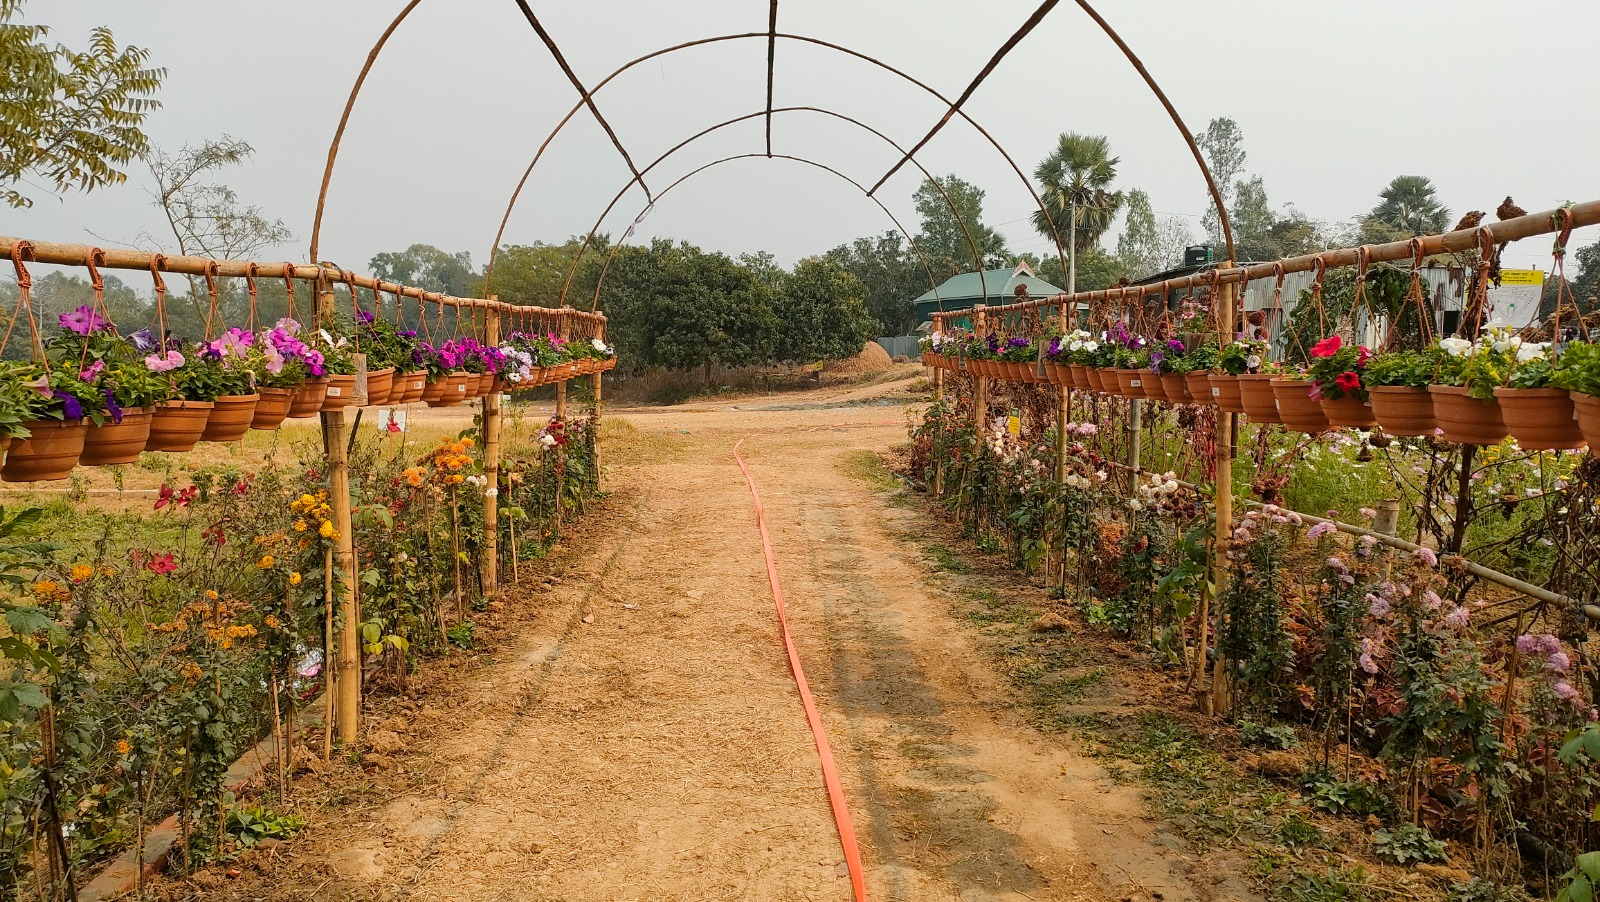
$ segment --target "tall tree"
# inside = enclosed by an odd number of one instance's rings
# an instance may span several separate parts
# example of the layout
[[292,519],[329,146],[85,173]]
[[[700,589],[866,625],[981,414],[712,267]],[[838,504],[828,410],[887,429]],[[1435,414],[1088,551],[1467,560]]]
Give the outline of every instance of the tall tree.
[[[1207,165],[1222,197],[1222,203],[1231,211],[1236,193],[1237,182],[1244,171],[1247,155],[1244,149],[1242,131],[1234,120],[1224,117],[1211,120],[1203,134],[1196,136],[1196,142],[1206,158]],[[1206,211],[1202,218],[1202,225],[1210,241],[1219,248],[1225,244],[1214,200],[1207,194]]]
[[[951,174],[937,180],[944,194],[930,182],[924,182],[914,195],[915,207],[922,220],[917,243],[938,278],[1002,265],[1006,253],[1004,238],[982,222],[982,208],[985,191]],[[976,259],[972,250],[975,243],[978,253]]]
[[476,275],[469,252],[449,253],[429,244],[413,244],[404,251],[379,253],[369,260],[369,266],[377,278],[458,296],[467,296]]
[[75,188],[86,191],[127,181],[122,167],[145,153],[149,143],[141,128],[148,115],[160,106],[152,97],[166,74],[165,69],[145,67],[149,52],[137,47],[119,48],[107,27],[93,29],[87,50],[80,52],[47,40],[49,31],[45,26],[12,24],[25,0],[0,0],[0,138],[0,196],[10,207],[29,207],[34,201],[17,187],[31,174],[47,180],[56,194]]
[[1053,241],[1058,234],[1063,243],[1071,242],[1073,249],[1080,253],[1097,246],[1100,239],[1112,224],[1124,200],[1122,192],[1110,190],[1120,158],[1111,156],[1106,137],[1064,133],[1059,136],[1057,146],[1035,169],[1034,176],[1039,183],[1044,209],[1035,211],[1032,217],[1036,230]]
[[824,257],[810,257],[800,261],[792,272],[781,280],[774,295],[773,308],[780,324],[775,345],[776,356],[781,360],[802,363],[855,356],[877,332],[877,322],[868,312],[865,302],[865,286],[838,262]]
[[1438,198],[1435,187],[1427,177],[1413,175],[1396,176],[1380,194],[1380,201],[1368,215],[1364,227],[1366,241],[1377,242],[1404,239],[1443,231],[1451,224],[1450,211]]
[[1273,236],[1278,220],[1270,205],[1262,177],[1256,176],[1247,180],[1240,180],[1234,190],[1234,201],[1229,212],[1237,259],[1241,261],[1255,261],[1276,260],[1281,255]]
[[1194,236],[1187,221],[1181,217],[1175,216],[1161,217],[1158,223],[1156,245],[1157,249],[1158,271],[1168,270],[1182,265],[1186,248],[1194,243]]
[[1600,295],[1600,239],[1596,242],[1575,251],[1574,256],[1579,268],[1578,272],[1572,280],[1572,289],[1584,310],[1593,310]]
[[1138,188],[1128,191],[1126,213],[1123,231],[1118,239],[1116,256],[1130,278],[1137,279],[1161,271],[1163,262],[1160,230],[1147,193]]
[[[888,231],[879,235],[863,237],[829,251],[825,257],[840,264],[864,285],[867,309],[877,322],[879,335],[908,335],[916,326],[914,300],[930,289],[929,272],[898,231]],[[934,270],[936,280],[942,281],[943,270]]]
[[[610,247],[609,235],[601,234],[591,241],[577,271],[568,283],[573,261],[583,243],[581,238],[574,237],[559,245],[536,241],[529,245],[503,245],[496,254],[490,290],[504,302],[556,307],[564,303],[582,309],[589,309],[593,300],[595,284]],[[484,289],[484,276],[473,275],[466,291],[473,297],[482,296]],[[470,256],[456,254],[467,257],[465,264],[470,269]],[[563,299],[563,286],[567,292]]]

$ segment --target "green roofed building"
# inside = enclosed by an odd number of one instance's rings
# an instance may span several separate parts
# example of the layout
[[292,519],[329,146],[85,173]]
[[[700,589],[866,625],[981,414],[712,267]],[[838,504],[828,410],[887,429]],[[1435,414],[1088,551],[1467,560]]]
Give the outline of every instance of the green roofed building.
[[935,312],[968,309],[980,303],[992,306],[1016,302],[1018,287],[1024,288],[1029,298],[1044,298],[1063,293],[1062,289],[1034,276],[1025,264],[1013,269],[997,269],[959,274],[948,279],[936,289],[928,291],[915,300],[915,309],[920,332]]

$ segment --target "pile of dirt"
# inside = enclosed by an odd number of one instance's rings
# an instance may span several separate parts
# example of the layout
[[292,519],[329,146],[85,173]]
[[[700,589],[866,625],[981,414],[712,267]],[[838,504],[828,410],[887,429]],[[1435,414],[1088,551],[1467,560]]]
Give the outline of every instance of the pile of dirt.
[[861,352],[853,357],[824,364],[822,371],[825,376],[833,378],[854,378],[875,375],[885,372],[892,368],[893,362],[887,352],[875,341],[869,341],[865,343]]

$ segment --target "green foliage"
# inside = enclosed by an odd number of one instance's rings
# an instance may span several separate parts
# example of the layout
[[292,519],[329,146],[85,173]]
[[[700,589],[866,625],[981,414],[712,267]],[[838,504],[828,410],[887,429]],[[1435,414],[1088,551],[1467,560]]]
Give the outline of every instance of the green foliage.
[[781,323],[775,342],[777,359],[801,363],[850,357],[860,353],[864,343],[875,335],[877,324],[864,303],[865,287],[841,264],[822,257],[811,257],[800,261],[790,275],[778,270],[775,279],[778,284],[772,308]]
[[1550,377],[1550,385],[1593,396],[1600,396],[1600,345],[1581,342],[1572,342],[1563,347],[1557,359]]
[[1107,137],[1062,133],[1050,154],[1033,171],[1045,209],[1032,212],[1034,228],[1048,240],[1074,245],[1080,254],[1098,246],[1101,237],[1108,231],[1123,203],[1123,192],[1109,190],[1115,179],[1119,158],[1111,156]]
[[943,270],[933,270],[931,260],[927,267],[898,231],[888,231],[879,235],[860,238],[827,252],[823,257],[839,264],[862,284],[868,313],[876,320],[879,335],[908,335],[917,326],[914,300],[942,280]]
[[1362,226],[1362,243],[1378,243],[1443,232],[1451,225],[1449,209],[1438,199],[1436,188],[1427,177],[1413,175],[1402,175],[1394,178],[1380,193],[1380,201],[1368,215]]
[[[449,253],[431,245],[414,244],[403,251],[378,253],[369,262],[373,275],[380,279],[461,297],[474,296],[470,294],[476,275],[469,252]],[[504,301],[519,303],[545,303],[550,299],[527,300],[512,293],[501,287],[498,264],[496,288]],[[512,251],[506,247],[501,254]]]
[[1339,867],[1329,867],[1323,874],[1299,873],[1293,881],[1281,890],[1282,902],[1362,902],[1368,898],[1364,890],[1368,883],[1364,870],[1359,867],[1347,870]]
[[961,272],[972,272],[1003,264],[1006,251],[1003,237],[984,224],[982,206],[986,192],[952,174],[937,179],[937,185],[926,180],[914,194],[913,200],[921,221],[920,231],[916,238],[916,245],[939,281]]
[[1438,353],[1436,347],[1420,350],[1406,350],[1381,353],[1368,362],[1363,378],[1367,386],[1389,386],[1425,388],[1432,382],[1437,368]]
[[463,649],[472,649],[475,637],[475,626],[469,619],[450,626],[446,631],[446,637],[451,644]]
[[305,819],[297,815],[278,814],[261,805],[250,807],[238,807],[230,809],[227,814],[226,830],[239,846],[249,849],[265,839],[284,841],[291,839],[305,826]]
[[1398,864],[1417,862],[1436,863],[1447,859],[1444,842],[1434,838],[1425,827],[1408,824],[1402,824],[1391,829],[1380,828],[1374,831],[1373,838],[1375,849],[1381,857]]
[[1575,864],[1561,879],[1566,884],[1557,896],[1557,902],[1593,902],[1596,896],[1596,888],[1600,883],[1600,852],[1587,852],[1577,856]]
[[1239,724],[1240,739],[1246,746],[1262,747],[1281,750],[1286,750],[1299,747],[1300,743],[1293,726],[1285,724],[1273,725],[1256,723],[1248,720],[1241,720]]
[[1348,782],[1339,781],[1325,772],[1319,772],[1312,775],[1304,784],[1312,796],[1311,803],[1314,808],[1332,814],[1354,816],[1360,818],[1375,816],[1386,818],[1392,816],[1395,810],[1394,802],[1377,786],[1362,781]]
[[108,28],[98,27],[91,32],[89,47],[82,52],[48,41],[49,29],[43,26],[12,23],[24,0],[0,1],[0,58],[6,61],[0,88],[0,198],[13,207],[29,207],[34,202],[17,187],[31,176],[47,179],[58,194],[75,188],[86,191],[127,181],[122,166],[146,153],[149,142],[140,127],[160,103],[151,99],[165,76],[165,69],[147,68],[148,51],[135,47],[119,48]]

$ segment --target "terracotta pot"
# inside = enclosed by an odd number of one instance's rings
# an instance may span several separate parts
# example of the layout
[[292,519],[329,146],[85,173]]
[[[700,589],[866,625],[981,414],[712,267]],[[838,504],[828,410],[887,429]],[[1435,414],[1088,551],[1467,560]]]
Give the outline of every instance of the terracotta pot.
[[447,374],[435,384],[442,384],[442,388],[439,392],[436,399],[426,402],[432,407],[444,407],[461,405],[467,398],[467,386],[469,379],[475,380],[476,376],[463,371],[458,371]]
[[1210,383],[1209,372],[1204,370],[1190,371],[1183,376],[1191,402],[1199,404],[1213,404],[1215,400]]
[[1312,434],[1328,431],[1331,427],[1319,401],[1310,396],[1313,381],[1300,379],[1273,378],[1270,383],[1276,399],[1278,414],[1287,429]]
[[[1146,376],[1152,375],[1148,371],[1140,369],[1116,369],[1114,371],[1120,394],[1124,397],[1130,399],[1142,399],[1146,396],[1144,383]],[[1110,383],[1108,379],[1108,388]]]
[[506,381],[503,377],[496,375],[491,384],[490,390],[490,394],[504,394],[511,390],[512,384]]
[[1510,434],[1503,418],[1498,401],[1485,402],[1471,397],[1465,387],[1430,385],[1429,390],[1433,396],[1435,418],[1445,440],[1465,444],[1488,445],[1498,444]]
[[1240,383],[1238,377],[1226,374],[1216,373],[1210,373],[1208,377],[1211,389],[1212,398],[1220,410],[1238,414],[1245,413],[1240,393]]
[[192,450],[204,432],[208,421],[216,405],[208,401],[168,401],[154,406],[151,427],[145,450],[175,453],[187,452]]
[[1099,368],[1086,366],[1084,372],[1084,376],[1090,390],[1095,392],[1104,393],[1106,390],[1103,371]]
[[83,451],[79,464],[85,466],[106,466],[131,464],[137,462],[148,441],[152,418],[151,411],[143,408],[124,408],[121,423],[106,422],[98,426],[89,423]]
[[933,368],[935,365],[933,351],[921,351],[920,359],[923,366]]
[[1174,403],[1190,403],[1191,399],[1189,393],[1187,381],[1184,374],[1170,373],[1161,373],[1160,378],[1164,392],[1168,400]]
[[1576,420],[1576,414],[1572,398],[1566,390],[1553,388],[1525,389],[1498,387],[1494,391],[1500,405],[1503,420],[1520,447],[1527,450],[1573,449],[1581,446],[1585,440]]
[[615,357],[607,357],[598,368],[599,371],[604,372],[613,370],[616,366],[617,360]]
[[1284,422],[1278,411],[1276,397],[1273,391],[1271,381],[1274,377],[1269,374],[1244,374],[1236,377],[1242,406],[1245,414],[1251,421],[1260,424],[1274,424]]
[[447,373],[430,379],[426,384],[421,399],[430,406],[438,406],[438,402],[443,398],[445,392],[450,386],[450,377]]
[[296,393],[295,389],[275,388],[262,388],[257,391],[260,397],[256,405],[250,425],[251,429],[270,431],[278,429],[289,413]]
[[1574,405],[1579,429],[1588,444],[1590,455],[1600,455],[1600,398],[1572,391],[1570,398]]
[[354,374],[342,375],[334,374],[329,376],[326,391],[321,410],[328,411],[339,410],[349,406],[355,401],[355,386],[356,378]]
[[486,397],[492,393],[494,384],[497,378],[495,373],[485,373],[480,375],[478,379],[478,397]]
[[413,403],[422,399],[427,385],[427,371],[423,370],[405,372],[403,381],[404,385],[402,397],[397,401],[391,401],[391,403]]
[[296,390],[287,418],[305,418],[315,416],[321,411],[329,384],[326,376],[307,380]]
[[201,441],[218,442],[229,442],[241,440],[251,427],[256,407],[260,399],[260,394],[219,397],[201,437]]
[[1368,403],[1350,395],[1337,399],[1323,398],[1319,401],[1325,417],[1331,426],[1362,429],[1370,429],[1378,425],[1372,410]]
[[1164,383],[1160,374],[1145,369],[1141,380],[1145,395],[1148,399],[1166,401],[1170,400],[1167,396]]
[[1087,369],[1084,365],[1076,364],[1068,364],[1068,372],[1071,385],[1076,388],[1086,390],[1091,388],[1089,381]]
[[1426,389],[1401,386],[1374,386],[1369,388],[1369,399],[1374,417],[1385,433],[1394,436],[1421,436],[1434,434],[1437,425],[1434,414],[1434,402],[1432,394]]
[[86,420],[67,422],[35,420],[22,424],[32,433],[28,439],[15,439],[7,453],[6,462],[0,472],[0,479],[9,482],[28,482],[65,479],[79,462],[84,449],[88,430]]
[[367,372],[367,406],[379,406],[387,404],[390,393],[392,389],[395,377],[395,371],[393,367]]

